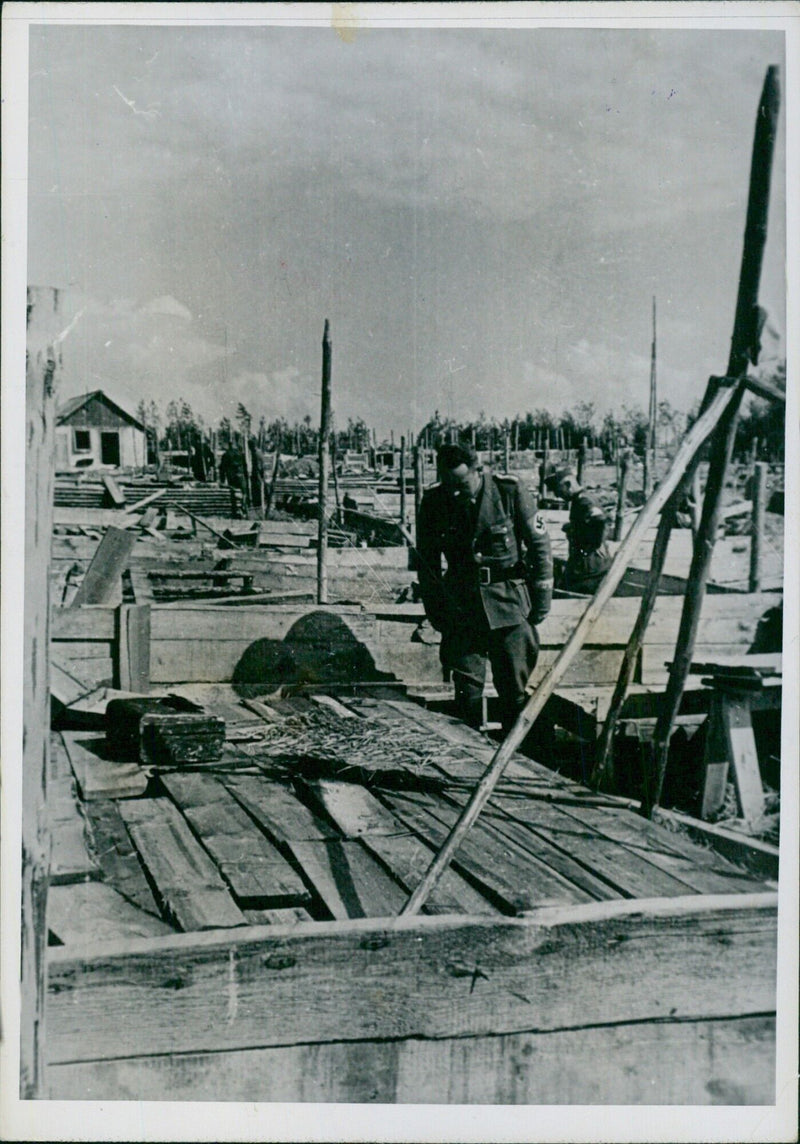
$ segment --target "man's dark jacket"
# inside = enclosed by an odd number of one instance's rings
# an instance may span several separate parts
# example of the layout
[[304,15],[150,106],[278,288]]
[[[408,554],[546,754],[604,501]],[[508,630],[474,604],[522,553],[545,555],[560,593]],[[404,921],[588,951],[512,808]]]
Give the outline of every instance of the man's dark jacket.
[[[427,618],[436,629],[444,631],[454,623],[463,622],[464,613],[480,605],[491,629],[514,626],[522,622],[540,623],[549,612],[552,595],[553,569],[549,536],[532,495],[515,477],[486,473],[475,509],[465,494],[454,498],[439,484],[426,490],[421,503],[417,531],[420,588]],[[442,555],[447,563],[447,573],[442,573]]]

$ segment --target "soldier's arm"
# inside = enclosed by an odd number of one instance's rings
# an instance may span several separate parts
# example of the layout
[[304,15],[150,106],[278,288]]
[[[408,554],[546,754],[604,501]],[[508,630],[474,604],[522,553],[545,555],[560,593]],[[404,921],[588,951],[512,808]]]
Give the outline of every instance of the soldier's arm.
[[435,514],[429,498],[424,496],[420,506],[417,530],[418,580],[423,604],[427,618],[434,628],[441,630],[444,622],[445,604],[442,580],[442,555],[438,531],[435,525]]
[[521,483],[517,485],[515,507],[517,530],[524,544],[528,583],[532,602],[531,620],[535,623],[540,623],[550,611],[553,587],[553,564],[549,534],[532,496]]

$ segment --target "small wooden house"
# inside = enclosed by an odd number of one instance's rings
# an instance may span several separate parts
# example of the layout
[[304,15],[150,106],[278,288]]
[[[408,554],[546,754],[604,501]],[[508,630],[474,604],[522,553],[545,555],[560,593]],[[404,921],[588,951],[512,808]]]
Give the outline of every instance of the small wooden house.
[[76,469],[106,467],[112,468],[142,466],[146,463],[146,435],[144,425],[99,389],[67,401],[57,412],[55,434],[56,469]]

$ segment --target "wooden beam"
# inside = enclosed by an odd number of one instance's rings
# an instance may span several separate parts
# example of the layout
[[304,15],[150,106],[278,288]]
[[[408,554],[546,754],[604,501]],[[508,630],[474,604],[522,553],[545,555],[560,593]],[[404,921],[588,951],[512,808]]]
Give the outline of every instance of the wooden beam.
[[46,914],[49,850],[46,801],[50,719],[49,666],[49,568],[53,513],[55,396],[58,361],[58,332],[64,322],[58,290],[29,287],[27,295],[27,344],[25,378],[25,518],[30,524],[24,531],[24,568],[25,578],[22,661],[19,665],[23,677],[21,906],[22,918],[20,980],[20,1097],[27,1100],[45,1095],[44,1059]]
[[582,1027],[565,1031],[467,1038],[367,1040],[210,1053],[197,1050],[185,1054],[127,1057],[52,1066],[51,1095],[53,1100],[141,1101],[300,1102],[460,1105],[649,1105],[657,1089],[660,1104],[708,1107],[722,1099],[741,1105],[769,1105],[775,1102],[775,1018],[754,1016],[730,1019]]
[[412,914],[419,909],[443,872],[462,839],[480,813],[515,750],[527,735],[548,699],[560,682],[620,582],[645,530],[659,513],[682,478],[687,465],[702,446],[733,397],[733,390],[719,389],[704,415],[698,418],[677,452],[670,470],[638,517],[619,549],[594,596],[550,671],[524,706],[505,740],[498,749],[488,770],[476,789],[449,837],[404,909],[404,913]]
[[[785,391],[764,379],[747,375],[744,380],[747,389],[759,397],[782,404],[786,404],[786,396]],[[756,445],[758,439],[755,439]]]
[[109,527],[100,542],[75,596],[70,605],[71,609],[90,604],[106,604],[114,602],[114,597],[121,594],[120,576],[128,565],[136,536],[131,530]]
[[475,1036],[640,1021],[697,1020],[775,1012],[777,893],[595,903],[538,911],[529,919],[427,918],[300,924],[109,943],[102,952],[87,946],[49,951],[48,1050],[53,1063],[149,1054],[223,1050],[374,1038]]
[[125,508],[125,496],[114,479],[110,474],[102,473],[101,480],[107,494],[115,508]]
[[329,321],[325,319],[322,347],[321,407],[318,454],[319,477],[318,494],[318,538],[317,561],[317,603],[326,604],[328,595],[327,576],[327,502],[331,405],[331,372],[332,350]]
[[750,565],[749,571],[748,588],[750,592],[760,591],[763,571],[762,564],[762,551],[764,536],[768,465],[764,462],[757,462],[754,467],[752,501]]
[[146,693],[150,690],[150,654],[151,604],[124,604],[119,606],[116,613],[118,629],[116,653],[117,653],[117,679],[114,685],[121,690]]

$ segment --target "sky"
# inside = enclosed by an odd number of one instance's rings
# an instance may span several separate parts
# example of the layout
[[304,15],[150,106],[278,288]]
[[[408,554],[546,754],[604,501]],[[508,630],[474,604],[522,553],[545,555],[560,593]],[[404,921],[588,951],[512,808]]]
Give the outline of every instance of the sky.
[[[81,315],[63,346],[62,399],[100,387],[133,412],[141,400],[183,399],[210,424],[244,404],[253,417],[319,418],[322,326],[329,318],[333,343],[333,406],[337,426],[360,416],[380,434],[417,432],[431,415],[501,420],[542,407],[556,414],[582,401],[594,402],[599,414],[648,402],[653,296],[657,298],[658,396],[687,411],[726,366],[736,298],[756,108],[767,65],[784,63],[782,32],[623,29],[363,28],[346,37],[329,27],[47,25],[30,29],[29,112],[28,282],[68,289]],[[784,356],[785,161],[782,111],[761,298],[770,315],[763,341],[767,361]]]

